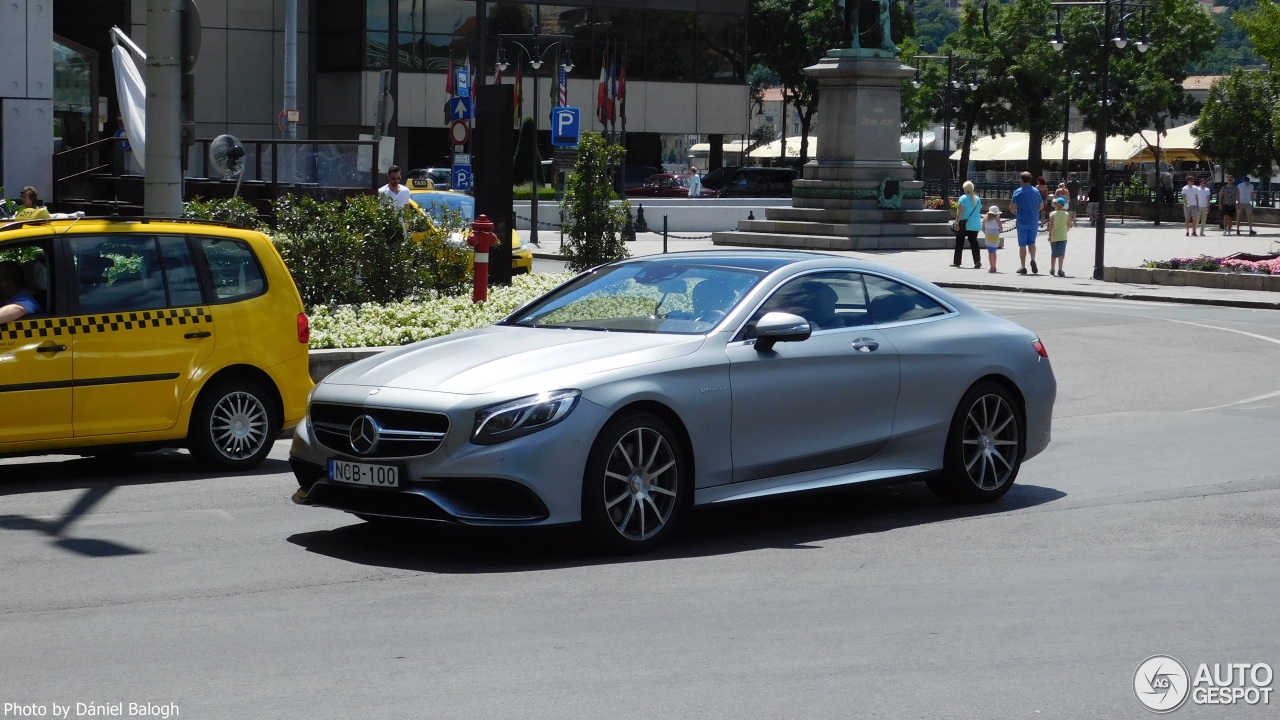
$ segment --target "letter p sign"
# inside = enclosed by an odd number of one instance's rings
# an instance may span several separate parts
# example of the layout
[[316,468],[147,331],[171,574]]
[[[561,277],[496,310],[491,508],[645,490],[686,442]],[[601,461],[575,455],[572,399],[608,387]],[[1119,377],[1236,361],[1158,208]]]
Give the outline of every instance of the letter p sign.
[[579,144],[580,130],[580,109],[576,107],[561,107],[552,108],[552,145],[558,147],[575,147]]

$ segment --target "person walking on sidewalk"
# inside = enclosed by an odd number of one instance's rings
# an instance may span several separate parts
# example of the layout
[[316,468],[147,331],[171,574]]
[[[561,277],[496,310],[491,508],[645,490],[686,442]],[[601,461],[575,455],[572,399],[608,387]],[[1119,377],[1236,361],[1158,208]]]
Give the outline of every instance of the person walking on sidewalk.
[[1046,225],[1048,217],[1047,212],[1051,194],[1045,176],[1037,176],[1036,181],[1036,187],[1041,196],[1042,202],[1040,217],[1040,225]]
[[997,273],[997,253],[1000,246],[1000,235],[1005,230],[1000,215],[999,206],[991,205],[983,222],[983,228],[985,243],[988,254],[989,273]]
[[1246,219],[1249,221],[1249,235],[1256,235],[1252,222],[1253,217],[1252,212],[1252,200],[1254,192],[1254,186],[1250,181],[1249,176],[1246,175],[1238,186],[1237,216],[1236,230],[1236,234],[1240,235],[1242,226]]
[[1186,179],[1186,184],[1181,191],[1184,210],[1184,219],[1186,228],[1184,232],[1185,237],[1196,235],[1195,229],[1199,214],[1198,206],[1199,202],[1199,193],[1194,176],[1189,174]]
[[702,185],[697,166],[691,166],[688,181],[688,197],[693,198],[700,198],[702,193]]
[[1027,259],[1030,255],[1031,274],[1038,274],[1038,268],[1035,260],[1036,248],[1036,238],[1039,227],[1038,223],[1044,204],[1040,190],[1032,185],[1032,175],[1025,171],[1020,174],[1021,186],[1013,192],[1009,211],[1015,215],[1015,222],[1018,239],[1020,267],[1016,274],[1027,275]]
[[959,267],[966,238],[971,250],[975,270],[982,267],[977,236],[982,227],[981,200],[976,194],[974,183],[966,180],[962,186],[964,194],[958,199],[956,215],[957,228],[955,235],[955,246],[952,267]]
[[1219,191],[1219,204],[1223,222],[1224,234],[1230,234],[1236,215],[1238,196],[1238,189],[1234,182],[1234,176],[1228,173],[1225,183]]
[[1051,247],[1051,259],[1049,276],[1054,276],[1056,267],[1056,276],[1065,277],[1063,266],[1064,262],[1068,228],[1073,224],[1073,216],[1067,209],[1067,201],[1065,197],[1057,197],[1054,202],[1055,206],[1049,217],[1048,233]]

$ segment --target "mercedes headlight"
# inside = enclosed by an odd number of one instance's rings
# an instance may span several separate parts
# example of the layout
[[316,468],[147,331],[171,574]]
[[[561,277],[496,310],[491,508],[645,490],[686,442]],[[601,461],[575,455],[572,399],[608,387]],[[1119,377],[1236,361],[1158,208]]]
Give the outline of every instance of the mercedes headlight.
[[472,441],[477,444],[486,445],[496,444],[538,432],[556,424],[568,416],[575,406],[581,394],[580,390],[562,389],[522,398],[484,408],[477,412]]

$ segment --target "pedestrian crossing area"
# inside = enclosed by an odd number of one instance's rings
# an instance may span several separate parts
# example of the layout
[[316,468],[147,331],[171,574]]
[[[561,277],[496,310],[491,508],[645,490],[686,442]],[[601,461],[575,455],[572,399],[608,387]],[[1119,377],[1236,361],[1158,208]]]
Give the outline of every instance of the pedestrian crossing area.
[[1158,309],[1168,310],[1186,307],[1171,303],[1113,298],[1054,295],[1039,293],[1028,293],[952,290],[955,294],[971,304],[994,314],[1023,311],[1098,312],[1118,314],[1150,314],[1149,310]]

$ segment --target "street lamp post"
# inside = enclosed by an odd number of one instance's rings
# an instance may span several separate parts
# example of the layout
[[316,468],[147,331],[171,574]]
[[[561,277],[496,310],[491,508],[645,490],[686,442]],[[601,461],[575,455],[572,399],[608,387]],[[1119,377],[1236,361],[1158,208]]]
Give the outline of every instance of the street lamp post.
[[[952,95],[952,89],[959,90],[966,84],[959,75],[956,61],[963,59],[950,53],[946,55],[916,55],[913,59],[922,60],[938,59],[947,61],[947,77],[943,85],[944,119],[944,134],[943,143],[944,151],[949,153],[951,149],[951,123],[953,106]],[[949,193],[950,171],[943,179],[942,199],[944,206],[949,201]],[[971,92],[978,89],[977,76],[973,75],[967,85]],[[915,80],[911,82],[916,89],[921,87],[920,69],[917,65]],[[922,156],[922,148],[918,147],[918,153]],[[922,131],[919,139],[922,144]]]
[[498,34],[499,41],[497,64],[500,69],[504,71],[509,67],[505,45],[509,44],[519,49],[533,71],[533,89],[534,151],[532,155],[532,179],[530,244],[539,246],[538,233],[538,190],[541,170],[537,148],[537,136],[539,120],[539,105],[538,72],[544,63],[549,52],[562,44],[566,45],[562,67],[566,73],[571,72],[574,67],[570,56],[572,51],[567,48],[572,43],[573,37],[564,35],[542,34],[536,21],[531,34]]
[[[1107,158],[1106,141],[1109,134],[1110,76],[1110,58],[1113,44],[1116,49],[1124,49],[1129,43],[1125,29],[1126,11],[1126,0],[1074,0],[1051,3],[1057,10],[1057,24],[1055,34],[1050,43],[1055,51],[1060,52],[1067,46],[1062,34],[1062,12],[1064,7],[1083,6],[1101,7],[1103,11],[1103,22],[1100,117],[1095,144],[1095,164],[1092,175],[1092,181],[1099,191],[1096,219],[1095,254],[1093,278],[1099,280],[1103,279],[1105,244],[1105,197],[1104,192],[1105,170]],[[1142,36],[1136,46],[1140,53],[1150,48],[1146,30],[1146,4],[1128,3],[1132,7],[1142,8]],[[1112,21],[1117,16],[1119,20],[1116,34],[1112,37]],[[1112,4],[1119,4],[1118,14],[1113,15]]]

